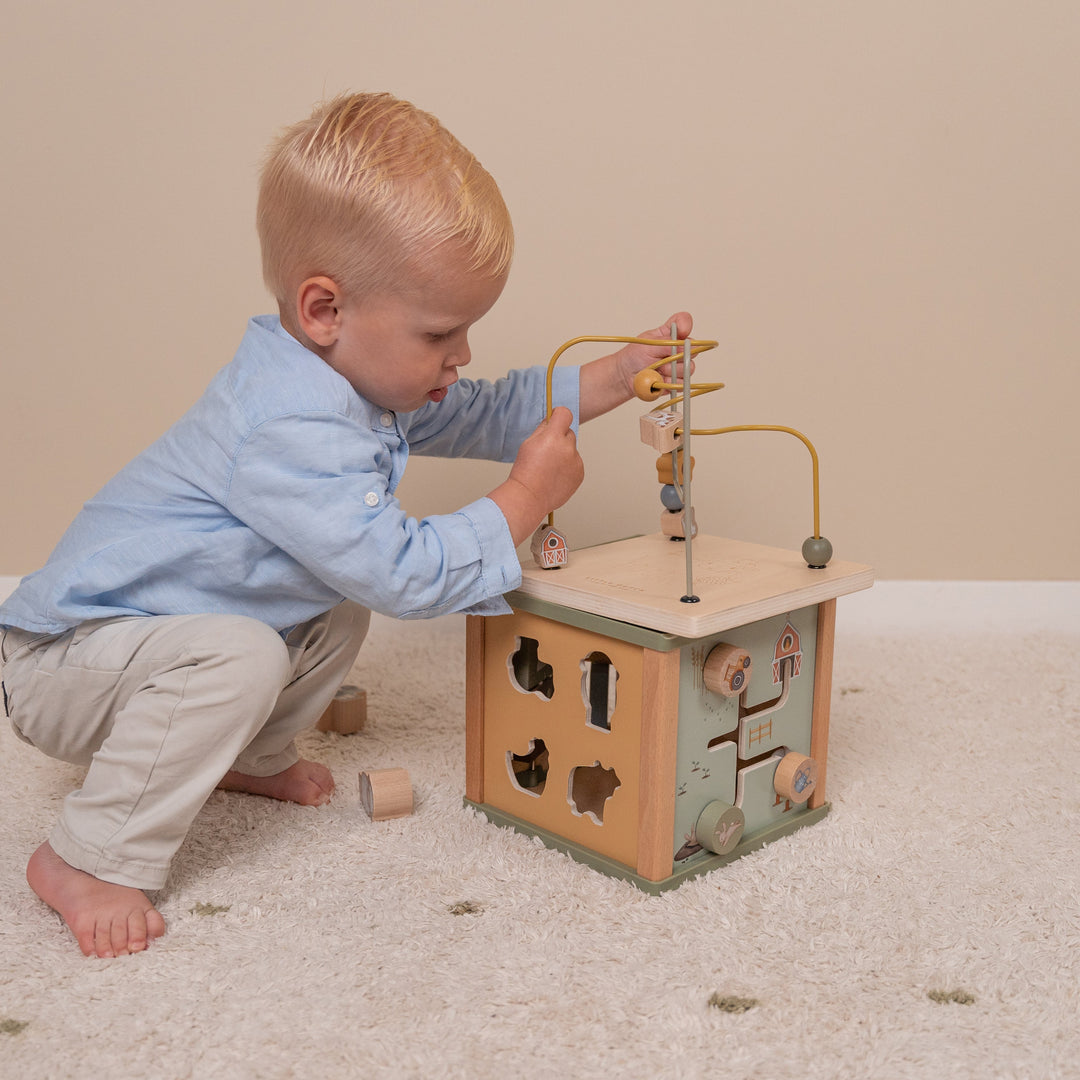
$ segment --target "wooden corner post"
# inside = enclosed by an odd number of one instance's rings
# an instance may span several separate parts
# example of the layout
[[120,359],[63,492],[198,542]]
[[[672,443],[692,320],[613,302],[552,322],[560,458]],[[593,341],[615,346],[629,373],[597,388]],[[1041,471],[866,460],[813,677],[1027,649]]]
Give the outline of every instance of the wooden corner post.
[[485,621],[484,616],[466,616],[466,797],[474,803],[484,803],[484,694],[485,672]]
[[678,725],[680,649],[662,652],[646,648],[643,652],[642,701],[640,753],[637,874],[649,881],[661,881],[670,876],[673,868],[674,846],[675,797]]

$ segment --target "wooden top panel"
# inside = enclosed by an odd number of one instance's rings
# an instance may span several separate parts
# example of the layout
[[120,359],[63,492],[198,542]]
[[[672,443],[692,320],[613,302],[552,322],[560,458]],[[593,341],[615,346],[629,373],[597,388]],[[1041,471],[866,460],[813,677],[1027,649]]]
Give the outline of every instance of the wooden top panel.
[[692,543],[693,587],[699,603],[683,603],[680,599],[686,592],[685,545],[657,533],[571,552],[569,564],[557,570],[542,570],[533,564],[523,565],[523,580],[518,592],[549,602],[689,638],[702,637],[867,588],[873,584],[873,571],[869,566],[834,560],[821,570],[809,569],[798,552],[699,534]]

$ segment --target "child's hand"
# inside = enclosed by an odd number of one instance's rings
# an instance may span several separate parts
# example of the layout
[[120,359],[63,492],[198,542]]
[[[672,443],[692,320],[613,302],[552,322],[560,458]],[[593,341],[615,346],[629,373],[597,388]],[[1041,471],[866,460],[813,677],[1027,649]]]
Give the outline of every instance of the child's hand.
[[[649,346],[630,344],[615,355],[619,358],[620,370],[627,392],[633,396],[633,379],[637,372],[664,357],[671,356],[671,346]],[[693,324],[692,316],[687,312],[680,312],[675,314],[661,327],[641,332],[636,336],[644,338],[671,338],[671,323],[676,323],[678,339],[684,339],[690,334]],[[671,364],[666,364],[657,370],[665,377],[675,375],[677,381],[681,377],[682,365],[681,361],[676,364],[674,372]]]
[[571,429],[572,415],[568,409],[558,406],[521,445],[507,481],[490,494],[506,518],[516,545],[528,538],[546,515],[564,504],[579,486],[584,478],[584,466],[576,445],[576,437]]
[[[660,359],[671,356],[671,346],[649,346],[629,343],[617,352],[585,365],[581,369],[581,387],[580,420],[585,422],[634,397],[633,382],[636,373]],[[693,325],[691,313],[683,311],[672,315],[663,326],[644,331],[636,336],[647,338],[666,339],[671,338],[671,323],[675,322],[677,338],[683,339],[690,335]],[[667,379],[674,375],[674,381],[681,379],[682,365],[676,357],[675,365],[665,364],[659,370],[661,375]]]

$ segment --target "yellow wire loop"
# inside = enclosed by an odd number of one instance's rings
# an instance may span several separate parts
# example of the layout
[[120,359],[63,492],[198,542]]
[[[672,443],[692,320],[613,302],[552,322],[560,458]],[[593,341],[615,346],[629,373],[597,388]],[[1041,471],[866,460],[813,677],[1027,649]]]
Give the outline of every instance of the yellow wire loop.
[[789,434],[800,440],[806,447],[810,454],[812,465],[813,514],[814,522],[813,538],[820,538],[819,461],[817,452],[813,444],[807,436],[796,429],[779,425],[736,425],[727,427],[708,429],[699,429],[691,428],[690,434],[694,436],[705,435],[718,435],[736,432],[755,431],[771,431]]
[[[685,345],[685,339],[666,338],[660,339],[631,336],[615,336],[587,335],[574,338],[561,345],[552,356],[548,364],[546,378],[546,417],[550,417],[553,410],[552,397],[552,382],[554,368],[560,357],[570,348],[582,343],[606,343],[639,344],[650,346],[663,346],[667,348]],[[688,339],[691,343],[691,357],[718,346],[718,341]],[[654,370],[681,359],[681,354],[669,355],[648,366]]]
[[[665,347],[672,350],[670,354],[646,366],[654,371],[665,365],[678,363],[685,355],[687,342],[691,358],[718,346],[719,341],[669,338],[661,339],[630,336],[599,336],[587,335],[573,338],[559,347],[549,361],[546,376],[546,416],[550,417],[553,410],[552,397],[553,370],[560,357],[570,348],[582,343],[615,343]],[[780,425],[736,425],[709,429],[690,429],[691,436],[712,435],[751,431],[770,431],[788,434],[800,440],[809,452],[812,464],[813,523],[813,536],[820,539],[819,459],[816,449],[808,437],[798,430]],[[691,384],[689,397],[695,397],[721,389],[725,386],[723,382]],[[656,386],[675,394],[684,392],[684,385],[680,383],[663,383]],[[682,401],[682,397],[675,397],[657,408],[677,408]],[[548,524],[553,524],[554,514],[549,513]]]

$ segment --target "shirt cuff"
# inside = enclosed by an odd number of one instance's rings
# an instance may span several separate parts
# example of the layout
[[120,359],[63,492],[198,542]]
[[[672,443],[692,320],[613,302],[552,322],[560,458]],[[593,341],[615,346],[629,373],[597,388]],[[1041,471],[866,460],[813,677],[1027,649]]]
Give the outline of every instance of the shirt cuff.
[[521,568],[511,534],[504,515],[496,503],[488,497],[482,497],[463,509],[475,531],[480,551],[484,591],[489,595],[464,611],[469,614],[505,614],[511,610],[502,597],[505,593],[517,588],[522,580]]
[[579,428],[580,398],[580,367],[556,367],[552,374],[552,407],[563,406],[569,409],[573,415],[572,429],[577,436]]

